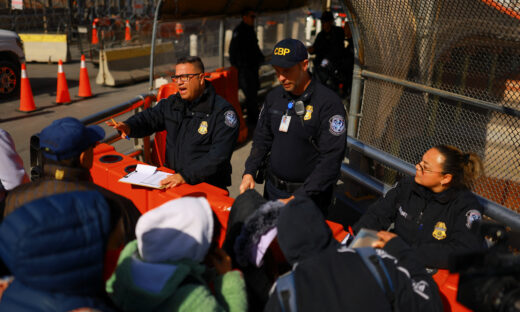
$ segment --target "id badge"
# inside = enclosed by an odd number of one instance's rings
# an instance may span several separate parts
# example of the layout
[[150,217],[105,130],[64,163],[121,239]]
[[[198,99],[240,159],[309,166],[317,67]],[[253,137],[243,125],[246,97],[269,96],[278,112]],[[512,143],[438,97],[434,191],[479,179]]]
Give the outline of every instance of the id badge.
[[291,116],[285,115],[283,115],[281,121],[279,128],[279,131],[282,132],[287,132],[288,130],[291,118]]

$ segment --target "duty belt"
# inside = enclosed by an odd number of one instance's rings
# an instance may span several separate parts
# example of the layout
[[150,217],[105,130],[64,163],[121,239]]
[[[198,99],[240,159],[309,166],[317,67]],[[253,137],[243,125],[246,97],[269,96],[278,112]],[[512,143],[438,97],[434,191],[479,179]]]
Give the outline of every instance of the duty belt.
[[304,185],[304,183],[292,182],[286,181],[282,179],[279,178],[271,172],[269,170],[269,180],[277,189],[290,193],[294,193],[296,190]]

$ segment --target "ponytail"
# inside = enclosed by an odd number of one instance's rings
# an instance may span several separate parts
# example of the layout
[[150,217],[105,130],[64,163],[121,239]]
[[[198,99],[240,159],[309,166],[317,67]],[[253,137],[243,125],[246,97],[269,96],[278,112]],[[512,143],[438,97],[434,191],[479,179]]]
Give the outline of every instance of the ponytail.
[[458,187],[463,187],[471,189],[478,177],[482,175],[484,170],[482,162],[478,155],[474,153],[464,153],[459,149],[453,146],[447,145],[440,145],[433,147],[436,149],[444,156],[443,173],[452,175],[452,181],[449,186]]

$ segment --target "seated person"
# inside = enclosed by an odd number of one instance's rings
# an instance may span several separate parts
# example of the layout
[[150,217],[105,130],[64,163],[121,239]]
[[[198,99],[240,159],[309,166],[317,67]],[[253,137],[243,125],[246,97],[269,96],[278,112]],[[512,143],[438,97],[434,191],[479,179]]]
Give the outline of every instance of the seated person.
[[[247,311],[247,302],[244,281],[239,271],[231,271],[231,259],[222,249],[209,250],[213,239],[214,221],[212,211],[206,199],[201,198],[186,197],[170,201],[142,215],[137,222],[136,231],[137,239],[127,244],[121,253],[116,270],[105,286],[107,291],[115,304],[124,311]],[[218,274],[218,277],[202,263],[205,259],[213,264]],[[211,283],[213,291],[209,290]]]
[[107,122],[108,125],[122,132],[122,136],[137,138],[148,136],[163,130],[167,130],[166,147],[166,167],[173,169],[177,172],[160,182],[168,188],[186,183],[193,184],[205,182],[224,189],[231,184],[231,157],[239,132],[238,118],[232,105],[218,95],[211,83],[204,78],[204,65],[199,57],[192,56],[179,59],[175,67],[175,74],[171,79],[177,83],[179,92],[160,101],[157,105],[131,117],[124,122]]
[[[437,287],[422,265],[415,260],[413,251],[398,237],[391,239],[382,250],[374,250],[369,247],[377,256],[380,262],[379,268],[385,271],[385,284],[389,287],[388,292],[384,291],[374,274],[356,250],[339,245],[335,240],[319,209],[310,199],[298,196],[281,209],[278,219],[278,243],[286,259],[294,268],[289,274],[279,278],[267,304],[265,311],[397,311],[442,311],[442,306]],[[291,277],[292,287],[286,288],[287,284],[281,283]]]
[[416,177],[404,178],[382,198],[369,207],[367,211],[353,227],[355,233],[362,228],[378,230],[386,230],[394,223],[393,232],[397,234],[415,250],[419,258],[426,267],[447,269],[449,256],[455,253],[462,253],[481,248],[484,244],[477,235],[471,232],[472,223],[481,219],[482,207],[475,196],[469,190],[475,180],[483,170],[480,159],[474,153],[463,153],[453,146],[439,145],[428,150],[416,166]]
[[110,234],[116,226],[112,221],[110,208],[103,196],[98,191],[77,191],[48,196],[26,203],[8,215],[0,225],[0,258],[4,261],[14,278],[3,294],[0,301],[0,311],[24,311],[61,312],[86,307],[93,308],[102,311],[115,311],[104,292],[103,269],[103,260]]

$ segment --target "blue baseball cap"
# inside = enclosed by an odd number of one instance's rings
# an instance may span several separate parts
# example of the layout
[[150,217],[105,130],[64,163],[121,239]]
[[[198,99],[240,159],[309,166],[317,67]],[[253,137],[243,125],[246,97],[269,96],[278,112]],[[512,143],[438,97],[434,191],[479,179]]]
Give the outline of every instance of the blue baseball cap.
[[84,151],[105,137],[105,132],[100,126],[94,125],[86,127],[77,119],[70,117],[63,118],[53,121],[52,124],[43,129],[39,135],[40,143],[40,147],[45,157],[49,159],[58,160],[56,161],[72,158],[78,156]]
[[281,41],[276,44],[273,51],[273,55],[270,62],[271,65],[278,66],[283,68],[287,68],[291,67],[308,58],[307,50],[305,46],[301,41],[294,39],[289,38]]

